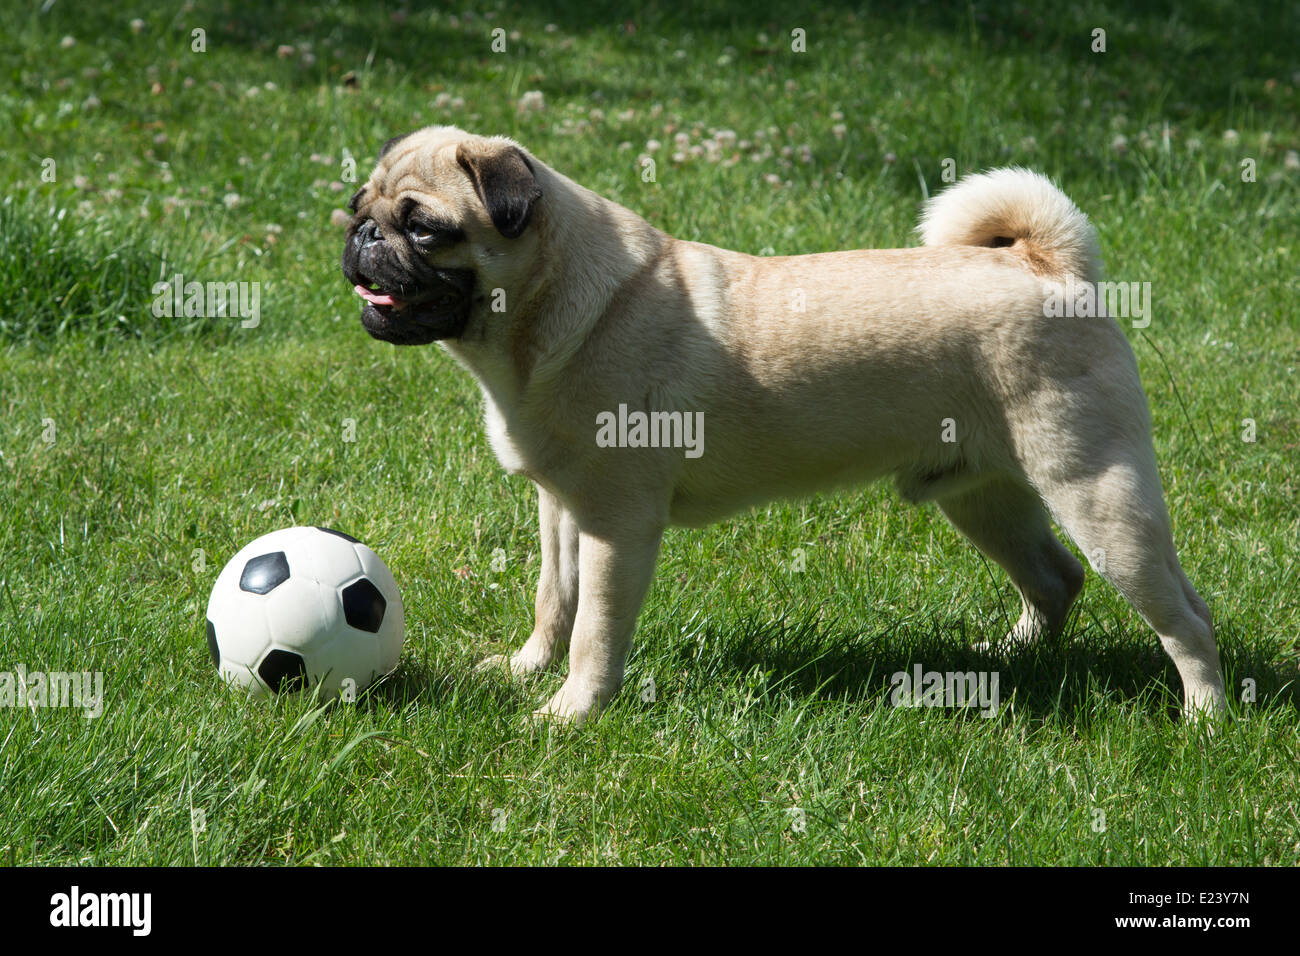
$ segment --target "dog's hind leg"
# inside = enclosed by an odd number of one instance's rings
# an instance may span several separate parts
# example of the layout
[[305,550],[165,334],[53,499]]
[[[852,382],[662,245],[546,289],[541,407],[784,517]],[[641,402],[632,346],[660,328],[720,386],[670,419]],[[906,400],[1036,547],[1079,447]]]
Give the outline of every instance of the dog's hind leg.
[[939,506],[957,529],[976,547],[1008,573],[1022,600],[1022,615],[1003,640],[1013,643],[1028,642],[1060,631],[1071,606],[1083,586],[1084,574],[1081,564],[1055,537],[1046,511],[1036,492],[1011,477],[997,477],[973,488],[938,499]]
[[1204,712],[1218,714],[1226,710],[1226,696],[1214,631],[1207,606],[1188,581],[1177,558],[1153,451],[1146,436],[1113,432],[1107,437],[1073,436],[1081,453],[1072,461],[1056,461],[1034,480],[1059,524],[1080,547],[1096,571],[1112,583],[1156,632],[1177,668],[1184,686],[1184,713],[1192,719]]

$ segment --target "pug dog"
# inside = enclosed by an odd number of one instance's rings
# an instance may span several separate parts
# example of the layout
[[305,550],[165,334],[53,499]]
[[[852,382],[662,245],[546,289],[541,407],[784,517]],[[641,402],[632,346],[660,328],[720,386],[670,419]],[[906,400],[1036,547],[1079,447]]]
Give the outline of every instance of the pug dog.
[[1225,692],[1210,613],[1179,565],[1150,435],[1149,412],[1132,351],[1114,317],[1053,318],[1044,304],[1100,277],[1097,237],[1086,216],[1045,177],[1023,169],[1000,169],[966,178],[929,201],[921,217],[921,247],[761,257],[670,237],[628,209],[573,182],[509,139],[435,125],[385,143],[372,175],[352,198],[342,271],[364,303],[360,320],[372,337],[402,346],[437,342],[476,378],[484,396],[487,435],[501,466],[536,483],[539,503],[541,563],[533,630],[519,651],[487,660],[521,676],[557,666],[568,649],[568,677],[537,714],[581,723],[616,695],[666,526],[702,526],[763,502],[891,476],[909,502],[933,501],[968,540],[1006,571],[1022,599],[1022,613],[1005,640],[1029,642],[1059,631],[1084,582],[1084,567],[1053,533],[1052,519],[1155,631],[1180,673],[1187,716],[1224,712]]

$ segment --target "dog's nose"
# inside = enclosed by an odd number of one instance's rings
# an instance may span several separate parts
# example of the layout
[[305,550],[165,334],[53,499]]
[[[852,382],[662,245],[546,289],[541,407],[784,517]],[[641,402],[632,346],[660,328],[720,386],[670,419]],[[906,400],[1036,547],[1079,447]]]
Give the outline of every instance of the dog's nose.
[[373,218],[362,224],[356,231],[356,240],[358,244],[364,247],[374,243],[384,241],[384,238]]

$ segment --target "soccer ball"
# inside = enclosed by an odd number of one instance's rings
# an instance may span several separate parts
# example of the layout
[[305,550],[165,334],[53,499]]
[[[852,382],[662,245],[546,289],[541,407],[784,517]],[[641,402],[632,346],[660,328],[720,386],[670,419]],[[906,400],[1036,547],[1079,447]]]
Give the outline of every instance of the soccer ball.
[[316,688],[322,700],[333,699],[342,692],[346,700],[392,670],[398,662],[404,634],[404,616],[400,594],[391,571],[373,551],[350,536],[328,528],[292,527],[263,535],[239,551],[219,573],[208,604],[206,626],[208,651],[222,678],[262,697]]

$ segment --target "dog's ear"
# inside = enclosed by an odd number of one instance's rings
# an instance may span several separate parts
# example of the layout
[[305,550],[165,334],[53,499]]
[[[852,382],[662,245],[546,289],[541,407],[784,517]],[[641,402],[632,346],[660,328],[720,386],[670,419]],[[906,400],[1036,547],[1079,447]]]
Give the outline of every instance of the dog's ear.
[[382,160],[385,155],[396,145],[401,141],[411,134],[404,134],[389,139],[384,143],[379,152],[378,159]]
[[456,155],[458,163],[467,173],[494,226],[506,238],[518,238],[526,228],[535,202],[541,197],[542,191],[527,156],[516,146],[470,141],[459,144]]

